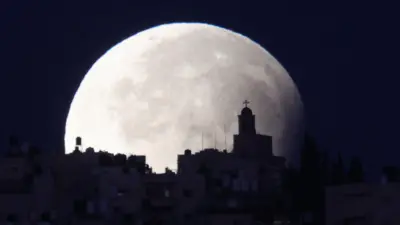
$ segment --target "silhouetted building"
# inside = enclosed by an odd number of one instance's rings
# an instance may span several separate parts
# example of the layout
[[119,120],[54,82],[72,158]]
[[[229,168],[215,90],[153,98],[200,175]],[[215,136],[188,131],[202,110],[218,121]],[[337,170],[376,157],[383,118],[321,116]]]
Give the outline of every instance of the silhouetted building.
[[400,182],[400,169],[396,167],[392,166],[387,166],[382,169],[382,176],[383,182],[390,182],[388,183],[395,182]]
[[145,196],[142,207],[143,207],[143,221],[152,224],[152,223],[169,224],[177,224],[177,215],[176,210],[179,203],[177,175],[173,173],[165,173],[163,174],[150,174],[145,177]]
[[[234,135],[234,142],[233,153],[245,158],[253,158],[257,157],[270,158],[273,156],[272,149],[272,137],[270,136],[258,134],[256,133],[255,124],[255,115],[253,115],[252,110],[247,107],[248,101],[245,101],[245,106],[242,110],[240,115],[238,115],[239,133],[236,135]],[[281,157],[280,159],[283,164],[286,161]]]
[[27,151],[21,151],[17,141],[13,139],[10,140],[12,154],[0,158],[0,224],[7,222],[11,224],[35,224],[41,222],[49,224],[195,224],[232,224],[251,225],[256,221],[271,222],[275,214],[282,214],[282,207],[277,207],[284,194],[281,188],[283,170],[285,169],[285,158],[272,155],[272,137],[256,133],[255,118],[250,108],[246,105],[239,116],[239,133],[234,136],[233,152],[221,151],[214,149],[206,149],[194,154],[189,150],[178,156],[178,173],[167,170],[162,174],[151,173],[151,167],[147,165],[145,156],[127,156],[120,154],[115,155],[105,152],[95,152],[93,148],[82,149],[82,138],[76,138],[76,151],[67,155],[44,153],[32,148]]
[[260,221],[271,221],[276,210],[276,206],[279,199],[283,194],[281,191],[282,175],[285,168],[285,159],[282,157],[274,156],[272,152],[272,138],[269,136],[257,134],[255,127],[255,117],[250,108],[247,107],[248,101],[238,117],[239,121],[239,134],[234,136],[234,142],[233,151],[230,153],[218,151],[217,149],[208,149],[192,154],[190,150],[186,150],[184,154],[178,156],[178,175],[185,177],[193,176],[200,174],[204,179],[204,188],[202,201],[197,202],[197,206],[193,208],[193,213],[235,214],[240,213],[246,213],[256,217],[258,216]]
[[365,225],[400,224],[400,216],[399,212],[400,204],[400,183],[393,183],[391,184],[352,184],[339,186],[327,187],[325,197],[326,197],[325,206],[325,225]]

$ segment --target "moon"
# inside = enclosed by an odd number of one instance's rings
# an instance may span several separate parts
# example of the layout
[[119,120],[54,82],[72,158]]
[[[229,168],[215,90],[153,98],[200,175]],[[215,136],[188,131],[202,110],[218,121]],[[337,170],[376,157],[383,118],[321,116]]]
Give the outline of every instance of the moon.
[[156,26],[138,33],[117,44],[109,50],[94,63],[83,79],[72,101],[66,122],[65,133],[65,153],[73,152],[76,136],[82,137],[82,147],[93,147],[96,151],[103,150],[114,153],[145,155],[147,163],[157,172],[162,172],[166,167],[177,169],[177,155],[183,153],[186,148],[196,152],[204,148],[233,149],[233,135],[238,133],[237,116],[243,107],[242,102],[247,99],[251,102],[249,105],[256,117],[256,128],[258,133],[272,136],[274,154],[291,159],[296,152],[303,137],[303,105],[297,88],[288,73],[274,57],[259,45],[245,36],[227,29],[212,25],[200,23],[173,23]]

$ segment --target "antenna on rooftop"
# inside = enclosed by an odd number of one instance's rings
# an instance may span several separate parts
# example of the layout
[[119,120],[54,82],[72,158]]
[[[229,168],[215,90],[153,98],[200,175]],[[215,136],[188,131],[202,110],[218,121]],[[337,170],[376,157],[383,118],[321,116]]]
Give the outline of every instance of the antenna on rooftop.
[[216,147],[216,132],[214,129],[214,149],[218,149]]
[[226,132],[225,123],[224,125],[224,136],[225,148],[227,151],[227,145],[226,136]]
[[202,131],[201,138],[201,150],[204,150],[203,145],[204,139],[203,141],[204,137],[203,139],[203,133]]

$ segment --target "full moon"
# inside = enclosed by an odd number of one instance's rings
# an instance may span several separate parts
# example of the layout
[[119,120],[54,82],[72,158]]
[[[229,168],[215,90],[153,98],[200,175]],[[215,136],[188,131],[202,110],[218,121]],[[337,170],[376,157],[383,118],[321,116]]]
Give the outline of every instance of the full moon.
[[81,136],[83,148],[93,147],[95,151],[104,150],[115,154],[120,153],[146,156],[146,160],[155,172],[163,172],[166,167],[177,169],[177,155],[183,153],[186,148],[196,152],[204,148],[214,148],[231,150],[233,145],[233,135],[238,132],[237,116],[243,107],[243,100],[250,100],[249,106],[256,117],[256,128],[258,133],[272,136],[274,155],[284,156],[290,161],[298,150],[303,137],[303,105],[297,88],[288,73],[274,57],[259,45],[241,34],[216,26],[199,23],[173,23],[154,27],[136,34],[115,45],[96,61],[84,77],[72,101],[66,122],[65,135],[65,150],[67,154],[73,151],[76,137]]

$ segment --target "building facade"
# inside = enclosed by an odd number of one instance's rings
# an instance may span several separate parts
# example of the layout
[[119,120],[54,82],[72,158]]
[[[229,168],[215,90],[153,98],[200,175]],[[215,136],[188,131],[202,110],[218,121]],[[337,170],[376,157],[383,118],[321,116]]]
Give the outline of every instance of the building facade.
[[66,155],[40,153],[33,149],[20,151],[13,141],[12,155],[0,157],[0,224],[139,224],[143,225],[158,224],[217,224],[248,225],[271,221],[276,210],[276,204],[281,193],[281,176],[285,166],[285,159],[272,154],[272,137],[258,134],[255,129],[255,117],[250,109],[246,106],[238,117],[239,121],[239,133],[234,136],[234,146],[232,152],[222,151],[215,149],[205,149],[194,154],[189,150],[178,156],[178,173],[167,170],[162,174],[154,174],[146,163],[144,156],[134,156],[112,155],[105,152],[95,152],[89,147],[84,153],[80,149],[81,138],[77,138],[77,148],[73,153]]

